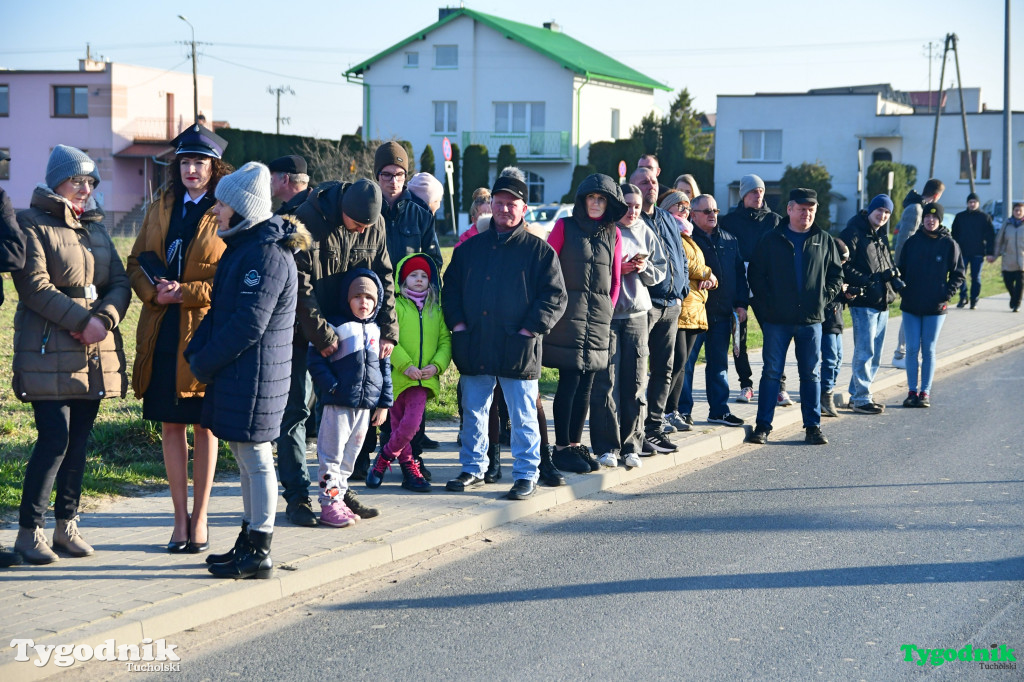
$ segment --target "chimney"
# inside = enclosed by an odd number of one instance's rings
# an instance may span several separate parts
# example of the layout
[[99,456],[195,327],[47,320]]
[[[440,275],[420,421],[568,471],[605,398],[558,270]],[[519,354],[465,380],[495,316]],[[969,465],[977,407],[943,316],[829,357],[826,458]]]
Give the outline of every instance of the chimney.
[[439,21],[443,20],[453,13],[457,12],[462,8],[444,7],[438,9],[438,19]]
[[542,24],[543,28],[547,29],[553,32],[560,33],[561,29],[560,25],[553,20]]

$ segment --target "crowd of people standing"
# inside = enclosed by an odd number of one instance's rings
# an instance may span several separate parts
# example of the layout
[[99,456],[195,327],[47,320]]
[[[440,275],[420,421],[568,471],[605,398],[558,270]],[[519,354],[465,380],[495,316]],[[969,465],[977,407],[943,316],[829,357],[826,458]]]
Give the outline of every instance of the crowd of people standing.
[[[45,563],[94,553],[77,527],[87,441],[102,399],[126,396],[128,377],[120,330],[133,290],[142,302],[131,385],[143,404],[143,419],[159,422],[173,514],[168,553],[203,553],[210,548],[208,514],[219,440],[226,441],[240,469],[243,510],[240,533],[230,551],[205,557],[213,576],[234,578],[269,577],[279,480],[291,524],[343,528],[381,513],[355,495],[351,482],[379,488],[397,459],[404,489],[421,494],[433,490],[423,456],[426,403],[440,392],[440,377],[453,363],[459,371],[460,471],[444,488],[459,493],[502,478],[499,422],[508,415],[512,461],[510,499],[528,499],[539,483],[564,485],[563,471],[583,474],[605,467],[641,467],[643,457],[676,450],[670,435],[694,427],[693,372],[704,349],[709,423],[741,428],[745,422],[730,411],[729,345],[740,382],[735,403],[756,400],[746,346],[749,309],[757,317],[764,339],[756,421],[746,440],[767,443],[777,407],[791,405],[783,367],[791,343],[795,347],[802,418],[808,444],[826,445],[821,416],[837,416],[833,392],[842,356],[842,310],[849,306],[854,332],[850,407],[855,413],[880,414],[870,386],[878,369],[890,303],[901,296],[901,346],[908,377],[907,407],[929,407],[937,344],[948,303],[959,294],[959,306],[977,306],[982,262],[1000,257],[1012,311],[1019,311],[1024,263],[1024,205],[1018,205],[997,238],[972,194],[950,230],[943,228],[942,183],[934,179],[907,197],[894,256],[885,237],[894,202],[883,193],[852,218],[838,240],[816,224],[818,195],[807,187],[791,190],[782,216],[767,207],[764,181],[754,174],[741,178],[739,203],[725,216],[689,173],[664,188],[656,157],[644,155],[626,184],[594,173],[576,187],[574,212],[545,233],[526,222],[528,189],[522,171],[509,167],[474,195],[470,227],[445,270],[433,219],[443,190],[430,174],[414,174],[404,146],[388,141],[376,149],[374,178],[309,186],[305,159],[290,156],[233,169],[222,160],[226,141],[197,123],[176,138],[171,187],[152,202],[124,267],[91,194],[101,179],[94,163],[81,149],[57,145],[29,208],[16,216],[0,192],[0,268],[11,273],[18,293],[13,380],[15,396],[32,405],[39,436],[27,464],[14,551],[0,552],[0,563]],[[558,369],[551,445],[538,385],[542,366]],[[306,427],[317,428],[317,480],[313,487],[306,464]],[[56,529],[49,544],[42,529],[52,492]],[[189,425],[192,433],[192,503],[188,498]],[[591,448],[582,437],[589,413]],[[309,489],[317,491],[318,516]]]

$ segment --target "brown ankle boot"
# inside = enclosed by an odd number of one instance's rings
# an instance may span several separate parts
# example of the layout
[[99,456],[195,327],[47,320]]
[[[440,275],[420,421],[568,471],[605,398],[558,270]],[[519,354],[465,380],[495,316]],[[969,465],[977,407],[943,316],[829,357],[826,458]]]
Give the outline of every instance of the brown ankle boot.
[[80,519],[76,514],[74,518],[66,520],[56,519],[56,526],[53,536],[53,548],[64,552],[75,558],[88,556],[94,553],[94,549],[82,538],[78,530],[77,523]]
[[45,536],[41,528],[29,528],[19,527],[18,533],[14,548],[22,557],[28,563],[39,565],[49,564],[59,560],[58,556],[53,552],[46,542]]

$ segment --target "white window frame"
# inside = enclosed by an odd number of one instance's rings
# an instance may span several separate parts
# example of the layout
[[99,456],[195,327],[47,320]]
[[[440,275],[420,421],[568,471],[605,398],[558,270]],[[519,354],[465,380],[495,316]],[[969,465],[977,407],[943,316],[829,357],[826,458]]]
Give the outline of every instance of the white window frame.
[[406,58],[405,65],[406,68],[419,68],[419,52],[415,51],[409,51],[404,53]]
[[[972,148],[971,152],[975,181],[984,183],[991,182],[991,150],[986,149],[982,150]],[[966,150],[959,150],[960,170],[958,182],[968,183],[969,181],[964,163],[966,156]],[[982,163],[979,167],[979,159]]]
[[[434,101],[434,134],[440,134],[457,133],[457,101]],[[442,121],[442,129],[438,129],[438,125],[439,114]]]
[[[494,132],[499,134],[524,135],[534,132],[544,132],[546,128],[546,102],[538,102],[506,101],[500,102],[494,103]],[[524,130],[514,130],[514,118],[513,114],[515,105],[525,105],[523,121]],[[499,113],[503,108],[505,112],[506,130],[499,129]],[[539,109],[543,119],[538,124],[535,120],[535,114]]]
[[[740,145],[739,154],[741,162],[767,162],[778,163],[782,161],[782,129],[748,129],[746,130],[740,130]],[[758,156],[744,156],[744,136],[750,134],[760,134],[759,152]],[[778,133],[778,153],[777,157],[771,158],[766,157],[767,142],[768,134]]]
[[[434,45],[434,69],[457,69],[459,61],[458,56],[458,45]],[[442,49],[450,48],[453,52],[454,56],[454,62],[447,64],[441,64],[440,60],[442,53]]]

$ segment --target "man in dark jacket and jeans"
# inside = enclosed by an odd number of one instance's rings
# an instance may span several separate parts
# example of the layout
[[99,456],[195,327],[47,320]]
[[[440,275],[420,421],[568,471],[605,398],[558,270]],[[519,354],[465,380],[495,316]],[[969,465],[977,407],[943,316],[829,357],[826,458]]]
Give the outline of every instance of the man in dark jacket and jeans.
[[461,474],[447,483],[446,490],[458,492],[483,484],[488,462],[488,418],[495,382],[501,385],[512,423],[511,448],[514,459],[511,499],[525,499],[534,494],[540,460],[540,439],[536,405],[541,364],[541,339],[565,312],[567,297],[556,252],[544,241],[526,231],[523,218],[527,209],[527,185],[516,177],[498,177],[492,190],[492,228],[463,243],[454,253],[444,278],[441,300],[446,324],[451,330],[452,357],[461,373],[463,420],[460,455]]
[[[979,196],[972,192],[967,196],[967,210],[957,213],[953,221],[951,231],[952,237],[960,247],[965,265],[970,268],[971,283],[970,288],[970,310],[976,308],[981,289],[981,271],[986,257],[993,257],[995,253],[995,234],[992,219],[987,213],[979,210],[980,204]],[[958,308],[964,308],[968,303],[968,289],[966,280],[960,285]]]
[[[741,199],[737,206],[719,221],[721,228],[735,236],[738,242],[745,267],[749,264],[757,244],[763,235],[778,226],[782,217],[769,209],[764,200],[765,188],[763,180],[755,174],[749,174],[741,177],[739,190]],[[736,369],[740,382],[740,393],[735,402],[748,403],[753,399],[752,370],[749,361],[747,350],[747,328],[748,322],[745,318],[739,325],[739,351],[734,357]],[[786,390],[785,375],[781,379],[778,400],[779,406],[787,406],[793,404]]]
[[794,341],[800,381],[801,410],[807,443],[824,444],[828,442],[820,429],[820,391],[821,329],[825,306],[836,298],[843,286],[842,266],[838,248],[831,236],[813,224],[818,200],[813,189],[798,188],[791,191],[787,208],[788,218],[760,241],[748,270],[749,282],[763,334],[763,369],[759,388],[756,427],[746,441],[765,444],[772,429],[778,385],[790,343]]
[[[896,298],[891,282],[897,280],[895,266],[887,243],[885,227],[894,206],[890,197],[881,194],[874,197],[867,208],[851,218],[840,237],[850,251],[850,257],[844,266],[844,282],[857,293],[846,294],[853,324],[854,346],[851,381],[849,387],[852,411],[863,414],[881,414],[885,406],[873,401],[871,385],[880,364],[889,314],[889,306]],[[823,395],[823,399],[831,403],[832,395]]]
[[645,421],[645,452],[665,453],[675,451],[676,447],[666,436],[665,413],[675,411],[675,406],[668,406],[673,371],[675,339],[682,302],[689,293],[688,263],[683,248],[677,221],[666,211],[657,206],[659,186],[654,172],[648,167],[638,167],[629,180],[642,191],[642,208],[640,217],[657,235],[665,252],[667,263],[666,278],[648,289],[653,307],[648,312],[648,344],[650,356],[650,375],[647,394],[648,415]]

